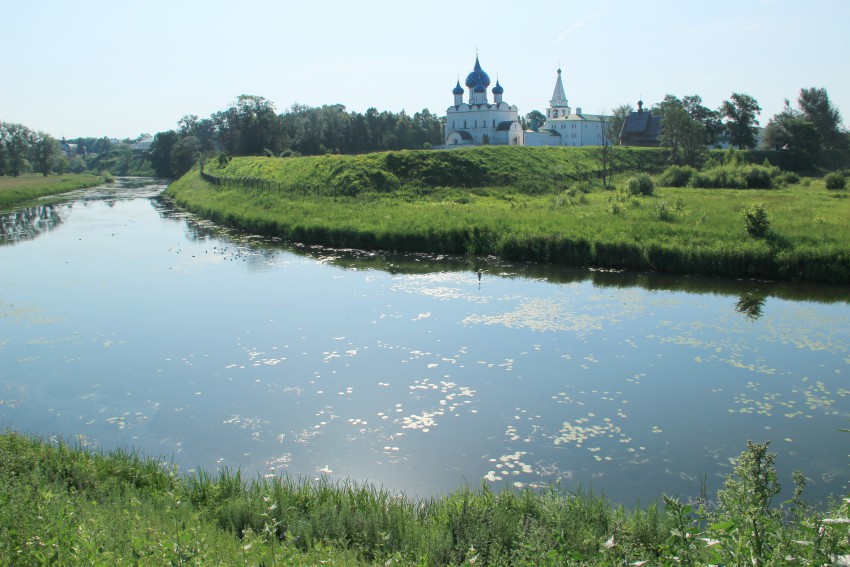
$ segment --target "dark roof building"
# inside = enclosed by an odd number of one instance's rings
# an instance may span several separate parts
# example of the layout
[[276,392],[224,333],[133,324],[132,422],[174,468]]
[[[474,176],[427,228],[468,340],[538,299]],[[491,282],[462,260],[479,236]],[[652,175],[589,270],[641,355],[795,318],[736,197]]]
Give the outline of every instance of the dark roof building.
[[642,146],[655,147],[659,145],[659,139],[662,123],[661,117],[652,115],[649,111],[643,109],[643,102],[638,100],[638,110],[630,113],[626,118],[623,124],[619,137],[620,145],[629,146]]

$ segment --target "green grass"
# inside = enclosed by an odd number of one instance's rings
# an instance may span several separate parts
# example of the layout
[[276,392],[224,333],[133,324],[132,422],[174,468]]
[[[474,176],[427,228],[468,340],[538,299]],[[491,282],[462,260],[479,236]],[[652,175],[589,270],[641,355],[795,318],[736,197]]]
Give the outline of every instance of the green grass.
[[18,177],[6,176],[0,176],[0,210],[5,210],[28,203],[40,197],[58,194],[82,188],[94,186],[104,182],[103,177],[90,174],[68,174],[44,176],[40,174],[25,174]]
[[[774,564],[773,559],[794,556],[793,564],[820,564],[849,548],[847,523],[824,520],[824,514],[808,509],[798,490],[784,514],[770,501],[777,487],[772,454],[766,453],[766,445],[750,444],[715,502],[702,497],[692,506],[673,498],[630,509],[612,506],[605,498],[588,491],[567,492],[553,485],[550,489],[494,492],[487,486],[459,489],[445,497],[416,500],[365,484],[294,479],[288,476],[247,478],[225,469],[214,477],[201,470],[189,476],[178,475],[172,466],[124,450],[102,453],[7,432],[0,434],[0,557],[4,564],[29,565],[61,564],[160,565],[166,564],[269,565],[620,565],[643,561],[656,565],[725,563],[731,565]],[[846,500],[830,511],[839,519],[848,517]],[[759,535],[755,547],[751,532]]]
[[[651,196],[633,196],[594,185],[593,148],[512,148],[504,147],[435,152],[422,151],[390,152],[360,156],[328,156],[305,158],[235,158],[225,165],[207,162],[204,173],[231,181],[218,186],[203,180],[195,169],[167,189],[179,205],[220,223],[261,234],[280,236],[294,241],[355,248],[498,256],[511,260],[681,273],[850,283],[850,202],[845,191],[827,191],[819,181],[767,189],[744,190],[658,187]],[[662,172],[663,152],[619,148],[620,171],[614,183],[623,187],[634,171]],[[745,229],[743,212],[763,202],[772,226],[764,238],[752,238]]]

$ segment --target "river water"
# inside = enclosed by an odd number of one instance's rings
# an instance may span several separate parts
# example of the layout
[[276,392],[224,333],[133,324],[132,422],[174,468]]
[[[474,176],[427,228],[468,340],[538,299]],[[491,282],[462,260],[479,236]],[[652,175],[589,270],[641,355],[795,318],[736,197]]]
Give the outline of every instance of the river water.
[[366,481],[414,496],[433,496],[468,486],[590,488],[628,506],[666,494],[696,497],[703,483],[712,494],[749,440],[772,442],[784,487],[791,487],[790,470],[800,468],[809,478],[808,497],[816,502],[847,493],[850,435],[837,430],[850,425],[850,288],[595,271],[421,255],[398,255],[297,246],[225,230],[181,212],[160,195],[164,186],[151,180],[120,179],[112,185],[71,193],[64,202],[20,210],[0,218],[0,426],[104,449],[127,447],[176,463],[183,471],[240,467],[247,476],[276,474]]

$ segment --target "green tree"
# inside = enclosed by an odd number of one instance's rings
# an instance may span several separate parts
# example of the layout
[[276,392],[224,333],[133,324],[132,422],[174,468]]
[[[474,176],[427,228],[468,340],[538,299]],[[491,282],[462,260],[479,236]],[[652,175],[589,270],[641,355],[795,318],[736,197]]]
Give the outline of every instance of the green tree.
[[155,176],[165,178],[172,178],[176,177],[172,160],[172,153],[179,140],[178,132],[172,130],[164,132],[160,132],[155,135],[148,155],[148,159],[153,167]]
[[787,98],[783,110],[771,118],[765,128],[763,144],[767,147],[784,153],[785,159],[782,166],[799,171],[811,170],[822,161],[822,139],[814,125],[803,113],[792,108]]
[[38,132],[33,136],[31,144],[31,160],[37,171],[41,172],[44,176],[48,176],[56,163],[60,155],[58,142],[51,136],[42,132]]
[[702,98],[698,95],[689,95],[683,97],[682,102],[684,108],[692,119],[703,125],[705,129],[706,139],[705,143],[709,145],[713,144],[722,132],[723,127],[719,112],[715,110],[710,109],[702,104]]
[[677,165],[683,164],[693,166],[699,166],[704,158],[707,150],[706,146],[707,136],[705,126],[690,115],[686,109],[684,103],[672,95],[667,95],[664,101],[658,105],[658,110],[662,115],[662,126],[659,140],[661,145],[670,148],[670,160]]
[[803,116],[810,121],[820,138],[822,147],[820,165],[832,168],[845,167],[850,161],[850,135],[844,130],[839,110],[831,102],[825,88],[801,89],[798,98],[798,104]]
[[275,111],[273,103],[260,96],[243,94],[238,97],[231,107],[226,110],[213,114],[212,119],[220,139],[229,153],[233,155],[263,155],[267,150],[276,155],[282,150],[283,131],[281,122]]
[[542,127],[543,127],[546,121],[546,116],[541,112],[537,110],[533,110],[525,115],[524,120],[523,128],[530,129],[534,131],[538,131]]
[[608,121],[607,134],[612,145],[619,145],[619,137],[623,126],[627,118],[634,110],[631,104],[624,104],[614,108]]
[[5,172],[16,177],[29,170],[30,164],[27,158],[32,143],[33,135],[32,131],[22,124],[12,123],[0,123],[0,138],[2,138],[5,156]]
[[802,88],[798,97],[798,104],[802,113],[813,125],[822,139],[824,146],[829,149],[844,149],[848,146],[846,133],[842,131],[842,120],[839,110],[831,103],[826,89],[813,87],[808,89]]
[[190,169],[197,161],[201,151],[202,147],[200,140],[194,136],[188,136],[184,137],[179,137],[172,148],[170,158],[173,177],[180,177]]
[[740,149],[753,149],[757,144],[758,123],[757,115],[762,111],[755,98],[749,95],[741,93],[733,93],[729,100],[724,100],[719,109],[720,115],[725,118],[725,127],[729,131],[731,145],[736,146]]

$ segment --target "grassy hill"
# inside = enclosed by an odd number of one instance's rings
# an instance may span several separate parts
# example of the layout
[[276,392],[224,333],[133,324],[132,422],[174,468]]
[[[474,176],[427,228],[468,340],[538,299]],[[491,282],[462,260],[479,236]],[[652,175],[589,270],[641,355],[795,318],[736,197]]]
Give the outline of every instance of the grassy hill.
[[[711,189],[696,187],[658,187],[647,195],[631,193],[626,187],[630,176],[640,173],[658,174],[664,169],[665,153],[657,149],[617,148],[614,187],[603,188],[597,178],[599,148],[480,147],[460,150],[387,152],[357,156],[330,156],[295,158],[246,157],[205,163],[203,177],[197,168],[172,184],[168,191],[180,205],[216,222],[259,234],[274,235],[301,242],[354,248],[497,256],[516,261],[534,261],[583,266],[761,278],[850,283],[850,202],[845,191],[829,191],[820,180],[776,178],[769,189]],[[765,232],[756,238],[747,233],[744,214],[759,206],[767,213]],[[724,172],[732,179],[737,165]]]
[[[409,151],[385,152],[362,155],[331,155],[296,158],[235,158],[224,164],[212,159],[205,164],[205,171],[211,175],[233,178],[260,178],[280,183],[287,188],[299,188],[323,195],[353,195],[371,191],[386,192],[412,186],[441,187],[468,187],[499,186],[534,181],[539,184],[543,181],[595,178],[598,148],[576,148],[565,152],[563,148],[500,147],[493,146],[445,151]],[[625,170],[646,170],[654,173],[663,170],[666,155],[661,150],[645,148],[619,148],[619,168]]]

